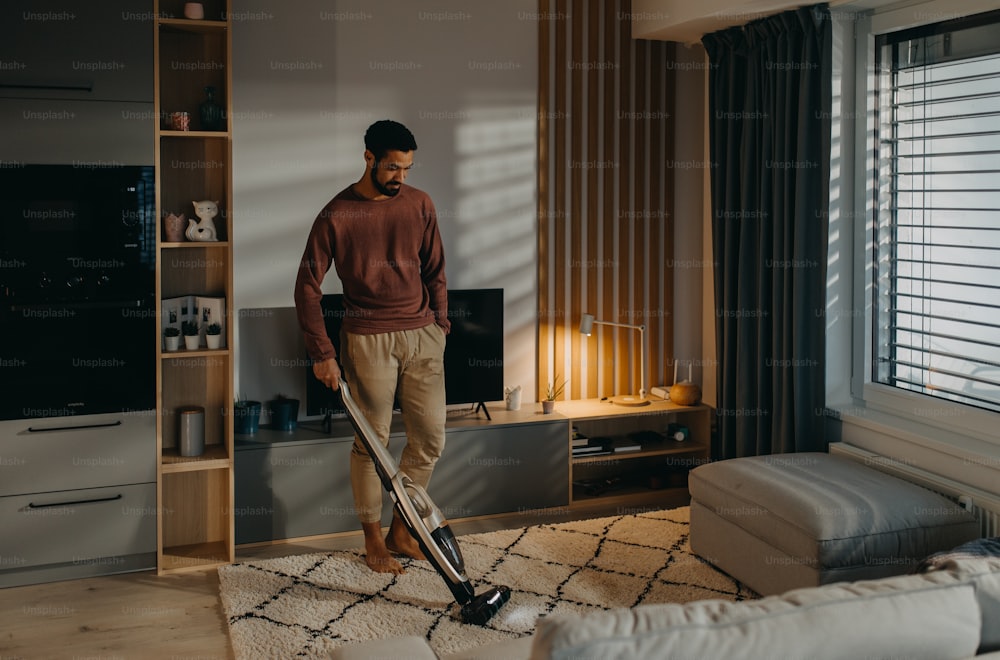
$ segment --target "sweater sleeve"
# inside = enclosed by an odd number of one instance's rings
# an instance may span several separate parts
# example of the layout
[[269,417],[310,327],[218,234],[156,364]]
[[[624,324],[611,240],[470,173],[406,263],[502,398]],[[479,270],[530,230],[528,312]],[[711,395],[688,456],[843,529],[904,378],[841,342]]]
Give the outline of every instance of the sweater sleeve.
[[322,296],[321,284],[332,263],[332,231],[329,229],[326,208],[316,219],[309,234],[299,267],[294,289],[294,298],[298,321],[303,334],[308,355],[315,361],[322,361],[336,357],[336,352],[330,339],[327,334],[321,306]]
[[426,204],[425,213],[427,217],[427,223],[421,248],[421,276],[429,294],[429,306],[435,316],[436,322],[448,335],[451,324],[448,315],[448,304],[444,249],[439,230],[435,208],[432,202],[428,197]]

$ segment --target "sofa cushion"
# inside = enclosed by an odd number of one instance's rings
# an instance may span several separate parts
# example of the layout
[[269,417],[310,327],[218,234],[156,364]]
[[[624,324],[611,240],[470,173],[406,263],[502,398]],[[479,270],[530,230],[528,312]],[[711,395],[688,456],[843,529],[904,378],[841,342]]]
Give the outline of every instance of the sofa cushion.
[[[819,574],[819,581],[795,586],[810,586],[848,579],[870,579],[908,572],[914,564],[932,552],[948,549],[978,536],[979,525],[973,515],[937,493],[842,456],[815,452],[738,458],[701,465],[690,473],[691,500],[781,553],[780,560],[793,567],[800,565],[814,568]],[[692,506],[692,547],[699,555],[698,522]],[[749,583],[760,593],[777,593],[790,587],[783,584],[776,590]],[[721,566],[725,570],[747,584],[734,566]]]
[[532,648],[532,658],[718,658],[807,657],[813,659],[865,658],[954,659],[973,657],[979,647],[981,618],[974,585],[964,576],[948,571],[794,590],[782,595],[737,603],[715,600],[681,604],[648,605],[575,617],[561,615],[539,618]]
[[1000,572],[994,572],[981,574],[972,579],[976,589],[976,595],[982,614],[982,624],[980,652],[1000,651]]
[[915,567],[914,572],[920,573],[938,570],[949,570],[956,573],[972,577],[972,581],[976,587],[976,594],[982,613],[982,634],[980,652],[993,651],[1000,651],[1000,537],[976,539],[960,545],[952,550],[934,553],[922,561]]
[[976,596],[981,612],[982,623],[980,653],[1000,651],[1000,557],[970,555],[966,545],[958,547],[955,554],[939,557],[938,565],[943,566],[952,573],[961,576],[974,585]]

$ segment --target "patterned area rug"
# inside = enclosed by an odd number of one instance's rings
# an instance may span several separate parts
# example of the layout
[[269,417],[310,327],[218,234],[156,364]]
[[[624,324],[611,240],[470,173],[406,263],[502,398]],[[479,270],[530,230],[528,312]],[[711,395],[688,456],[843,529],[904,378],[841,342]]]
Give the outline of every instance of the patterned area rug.
[[246,562],[220,568],[221,594],[236,658],[326,657],[333,648],[353,642],[410,635],[424,636],[438,654],[455,652],[492,642],[532,634],[537,617],[552,613],[580,613],[650,603],[681,603],[703,599],[745,600],[757,597],[752,591],[693,555],[688,544],[689,508],[674,509],[459,536],[467,573],[479,593],[491,585],[505,584],[513,588],[511,599],[485,627],[463,624],[457,617],[457,607],[443,579],[426,562],[405,560],[406,574],[395,576],[374,573],[366,567],[359,551],[312,554]]

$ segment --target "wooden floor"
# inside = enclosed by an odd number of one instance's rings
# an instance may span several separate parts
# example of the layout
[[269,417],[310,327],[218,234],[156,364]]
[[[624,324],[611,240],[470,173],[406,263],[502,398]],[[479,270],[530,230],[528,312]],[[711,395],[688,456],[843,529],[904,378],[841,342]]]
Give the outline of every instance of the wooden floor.
[[[12,588],[0,589],[0,660],[29,659],[87,660],[165,659],[218,660],[234,658],[219,597],[219,582],[216,570],[160,576],[151,571]],[[452,523],[452,529],[458,535],[624,513],[611,502],[598,507],[528,511],[513,515]],[[297,543],[285,543],[238,549],[238,561],[363,547],[359,533]],[[685,499],[658,503],[660,509],[686,505]]]

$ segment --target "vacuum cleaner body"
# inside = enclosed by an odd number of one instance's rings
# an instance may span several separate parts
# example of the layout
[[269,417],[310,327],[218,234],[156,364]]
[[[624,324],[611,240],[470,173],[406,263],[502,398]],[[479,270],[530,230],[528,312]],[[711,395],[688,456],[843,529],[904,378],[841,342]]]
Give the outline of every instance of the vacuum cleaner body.
[[510,599],[511,589],[502,585],[488,589],[478,596],[465,572],[465,562],[455,537],[442,513],[423,488],[402,472],[386,447],[378,440],[378,436],[352,397],[347,383],[341,378],[340,393],[349,420],[372,459],[383,486],[390,495],[401,518],[428,560],[445,581],[460,607],[460,617],[467,623],[483,625]]

